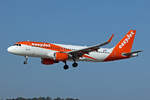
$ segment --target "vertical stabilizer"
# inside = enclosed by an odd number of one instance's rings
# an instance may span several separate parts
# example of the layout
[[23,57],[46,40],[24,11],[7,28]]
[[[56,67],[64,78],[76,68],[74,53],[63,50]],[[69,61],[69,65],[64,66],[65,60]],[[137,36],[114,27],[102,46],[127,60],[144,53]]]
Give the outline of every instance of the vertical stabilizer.
[[121,39],[119,43],[114,47],[112,52],[105,60],[105,61],[116,60],[125,58],[128,58],[122,55],[124,53],[130,53],[132,49],[132,47],[134,40],[136,32],[136,30],[129,30],[129,32],[122,38],[124,39]]
[[134,40],[136,32],[136,30],[130,30],[124,37],[115,47],[114,49],[118,49],[118,52],[121,53],[127,53],[131,52],[132,47]]

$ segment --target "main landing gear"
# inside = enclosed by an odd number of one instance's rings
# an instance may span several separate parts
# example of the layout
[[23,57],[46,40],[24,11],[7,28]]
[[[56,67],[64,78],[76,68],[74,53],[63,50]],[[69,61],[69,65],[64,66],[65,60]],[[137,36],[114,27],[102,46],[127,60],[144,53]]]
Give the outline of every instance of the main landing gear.
[[73,67],[77,67],[78,66],[78,62],[77,64],[75,59],[73,59],[74,63],[72,65]]
[[[69,67],[66,62],[67,61],[64,61],[65,65],[64,66],[64,70],[70,69],[69,68]],[[77,64],[74,60],[74,63],[72,65],[74,68],[78,66],[78,62]]]
[[28,56],[25,56],[25,59],[24,64],[27,64],[28,58]]
[[74,67],[77,67],[78,65],[79,64],[75,62],[71,65]]
[[64,64],[64,68],[66,71],[69,67],[66,62],[67,61],[64,61],[65,65]]

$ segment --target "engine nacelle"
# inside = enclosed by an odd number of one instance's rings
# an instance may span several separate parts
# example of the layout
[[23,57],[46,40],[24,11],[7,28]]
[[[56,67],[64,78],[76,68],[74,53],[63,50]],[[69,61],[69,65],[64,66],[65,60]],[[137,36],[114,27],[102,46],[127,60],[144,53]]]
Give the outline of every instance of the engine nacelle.
[[55,60],[58,61],[66,61],[68,59],[68,55],[69,54],[65,53],[56,52],[55,55]]
[[66,61],[69,57],[67,53],[55,52],[51,53],[49,53],[48,56],[49,58],[54,60],[55,61]]
[[59,62],[52,59],[46,58],[42,58],[41,61],[42,64],[49,65],[56,63],[57,63]]

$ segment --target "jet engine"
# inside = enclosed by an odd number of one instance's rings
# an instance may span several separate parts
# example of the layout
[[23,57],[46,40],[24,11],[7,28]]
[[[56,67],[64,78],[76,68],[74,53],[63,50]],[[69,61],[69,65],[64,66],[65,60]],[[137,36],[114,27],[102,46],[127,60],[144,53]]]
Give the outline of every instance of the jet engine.
[[55,52],[51,53],[50,54],[49,52],[48,57],[54,60],[55,61],[66,61],[69,57],[67,53]]
[[66,61],[68,59],[68,55],[69,54],[65,53],[56,52],[55,55],[55,60],[58,61]]

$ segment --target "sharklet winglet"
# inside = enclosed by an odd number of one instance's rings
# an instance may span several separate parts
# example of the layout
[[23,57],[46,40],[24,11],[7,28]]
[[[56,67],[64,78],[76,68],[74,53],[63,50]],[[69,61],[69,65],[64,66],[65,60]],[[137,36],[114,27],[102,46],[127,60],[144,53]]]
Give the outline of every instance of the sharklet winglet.
[[114,36],[114,34],[112,34],[112,35],[107,42],[111,42]]

